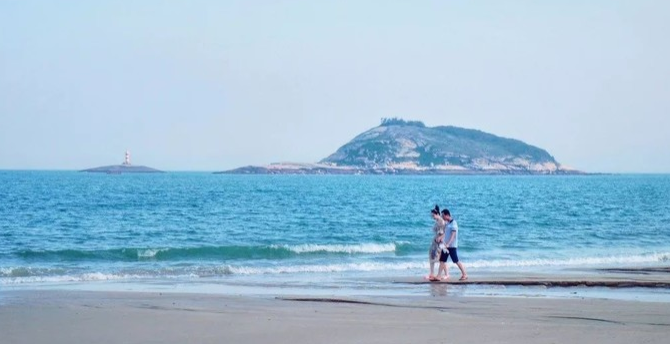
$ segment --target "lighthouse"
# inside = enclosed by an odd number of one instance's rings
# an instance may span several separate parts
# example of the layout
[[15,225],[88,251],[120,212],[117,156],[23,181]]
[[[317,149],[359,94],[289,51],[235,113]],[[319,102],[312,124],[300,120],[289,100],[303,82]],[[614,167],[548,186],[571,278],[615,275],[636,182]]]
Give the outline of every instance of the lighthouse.
[[134,173],[160,173],[164,172],[150,167],[139,165],[132,165],[131,160],[131,154],[129,150],[126,150],[124,159],[122,163],[114,165],[104,166],[83,170],[81,172],[90,172],[111,174]]

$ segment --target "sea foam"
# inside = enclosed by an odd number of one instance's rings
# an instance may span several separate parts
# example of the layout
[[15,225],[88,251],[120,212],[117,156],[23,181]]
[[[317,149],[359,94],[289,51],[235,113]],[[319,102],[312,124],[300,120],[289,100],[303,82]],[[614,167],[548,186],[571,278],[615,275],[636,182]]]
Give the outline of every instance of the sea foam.
[[[238,275],[262,275],[285,274],[384,272],[391,276],[419,273],[428,267],[427,261],[416,259],[404,262],[360,262],[325,264],[305,264],[270,266],[246,265],[237,265],[229,264],[147,269],[113,272],[104,272],[68,273],[61,269],[21,267],[0,267],[0,284],[48,283],[123,280],[172,279],[192,279]],[[526,268],[560,267],[602,267],[641,264],[662,264],[670,261],[670,252],[662,252],[628,256],[609,256],[587,257],[564,259],[540,259],[518,260],[512,259],[463,261],[473,274],[478,270]]]
[[314,244],[292,245],[272,245],[271,248],[276,249],[286,249],[297,254],[325,252],[330,253],[345,253],[349,254],[362,253],[374,254],[377,253],[392,252],[396,251],[396,243],[385,243],[381,244],[375,243],[366,243],[364,244]]

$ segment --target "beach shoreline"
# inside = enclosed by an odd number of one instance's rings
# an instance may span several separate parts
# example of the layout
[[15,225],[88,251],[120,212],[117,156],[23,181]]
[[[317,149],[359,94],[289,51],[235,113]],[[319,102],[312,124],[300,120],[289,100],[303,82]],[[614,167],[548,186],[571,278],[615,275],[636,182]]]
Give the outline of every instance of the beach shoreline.
[[[4,289],[0,296],[0,331],[4,344],[93,342],[98,343],[185,343],[276,343],[280,344],[325,343],[470,343],[475,342],[520,343],[604,342],[611,343],[665,343],[670,325],[670,288],[664,287],[670,280],[669,267],[654,266],[616,269],[592,269],[555,274],[526,273],[474,275],[466,282],[458,282],[456,278],[446,283],[424,282],[420,276],[363,280],[369,289],[341,289],[336,285],[320,289],[287,286],[276,282],[254,286],[251,282],[217,284],[194,287],[182,283],[162,284],[103,283],[65,284],[49,286],[29,285]],[[389,289],[375,290],[381,284]]]
[[666,303],[589,299],[558,299],[482,297],[477,298],[420,296],[410,297],[312,297],[308,295],[288,297],[140,292],[105,292],[49,290],[5,291],[0,303],[0,331],[3,335],[3,343],[13,344],[34,343],[145,343],[149,342],[176,343],[192,342],[197,343],[349,343],[354,342],[377,343],[458,343],[481,342],[512,343],[605,342],[612,343],[661,343],[666,341],[670,322],[670,313]]
[[591,298],[670,303],[670,267],[655,265],[642,267],[566,269],[548,272],[509,270],[494,272],[472,271],[468,281],[459,281],[460,275],[453,270],[449,281],[431,282],[419,275],[360,276],[334,273],[322,275],[317,279],[309,275],[227,276],[217,276],[209,278],[133,279],[120,279],[47,283],[2,283],[4,291],[48,291],[69,290],[111,292],[156,292],[198,294],[288,297],[306,295],[314,297],[346,297],[351,296],[390,297],[439,296],[448,295],[462,297],[488,297]]

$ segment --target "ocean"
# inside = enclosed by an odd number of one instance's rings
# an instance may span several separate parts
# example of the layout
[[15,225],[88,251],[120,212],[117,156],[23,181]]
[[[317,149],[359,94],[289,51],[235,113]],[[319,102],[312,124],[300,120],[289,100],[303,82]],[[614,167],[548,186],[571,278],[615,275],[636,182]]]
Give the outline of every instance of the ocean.
[[[567,272],[607,267],[668,265],[670,258],[670,175],[512,176],[319,176],[217,175],[206,173],[127,174],[121,175],[91,174],[74,172],[0,171],[0,287],[81,286],[105,282],[173,289],[190,285],[243,289],[259,285],[372,289],[381,288],[378,281],[402,278],[421,280],[428,270],[427,255],[433,222],[429,212],[435,204],[448,208],[460,224],[459,255],[471,276],[509,271],[526,273]],[[451,267],[452,276],[460,276],[455,267]]]

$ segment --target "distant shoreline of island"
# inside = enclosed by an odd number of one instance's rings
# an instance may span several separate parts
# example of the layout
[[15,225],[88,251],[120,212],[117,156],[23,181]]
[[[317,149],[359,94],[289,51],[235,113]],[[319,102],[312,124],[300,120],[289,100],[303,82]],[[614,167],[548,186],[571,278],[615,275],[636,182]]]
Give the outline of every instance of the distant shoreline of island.
[[116,165],[111,165],[81,170],[78,172],[95,173],[115,174],[134,173],[148,174],[157,173],[164,173],[164,171],[145,166],[137,165],[133,165],[131,162],[131,155],[129,150],[126,150],[124,159],[123,163]]
[[[478,130],[447,126],[428,127],[418,121],[407,121],[396,118],[384,118],[380,125],[362,133],[341,147],[334,153],[316,163],[301,163],[283,162],[260,166],[246,166],[228,170],[212,172],[216,174],[261,175],[492,175],[596,175],[605,173],[588,173],[559,164],[546,150],[525,143],[519,140],[501,137]],[[130,152],[126,151],[125,158],[122,164],[105,166],[82,170],[80,172],[115,174],[136,173],[164,173],[164,171],[145,166],[131,165]]]
[[217,174],[286,174],[309,175],[331,174],[336,175],[584,175],[588,173],[567,167],[559,163],[545,150],[525,143],[519,140],[504,138],[477,130],[448,126],[428,127],[419,121],[407,121],[396,118],[384,118],[379,126],[373,128],[359,135],[341,147],[334,153],[317,163],[278,163],[262,166],[247,166],[225,171],[215,172]]
[[398,168],[388,167],[371,168],[343,167],[314,164],[272,164],[267,166],[248,166],[226,171],[222,171],[212,172],[216,174],[253,175],[491,175],[489,176],[504,175],[591,175],[591,173],[570,170],[550,172],[541,171],[515,170],[468,170],[455,168],[453,169],[432,169],[428,168],[422,169]]
[[[349,175],[368,176],[549,176],[547,177],[556,176],[633,176],[637,175],[656,176],[669,176],[670,172],[584,172],[580,174],[484,174],[451,173],[447,174],[409,174],[411,173],[402,174],[398,173],[394,174],[335,174],[317,174],[319,173],[309,174],[304,173],[302,174],[282,174],[278,173],[272,174],[264,174],[256,173],[252,174],[238,173],[229,173],[233,170],[226,171],[212,170],[162,170],[158,173],[153,174],[192,174],[215,175],[257,175],[261,176],[266,175],[273,175],[277,176],[282,175],[309,176],[345,176]],[[46,168],[42,169],[34,168],[2,168],[0,173],[13,172],[43,173],[47,172],[60,173],[81,173],[85,170],[71,169],[50,169]],[[92,173],[95,174],[105,174],[103,173]]]

